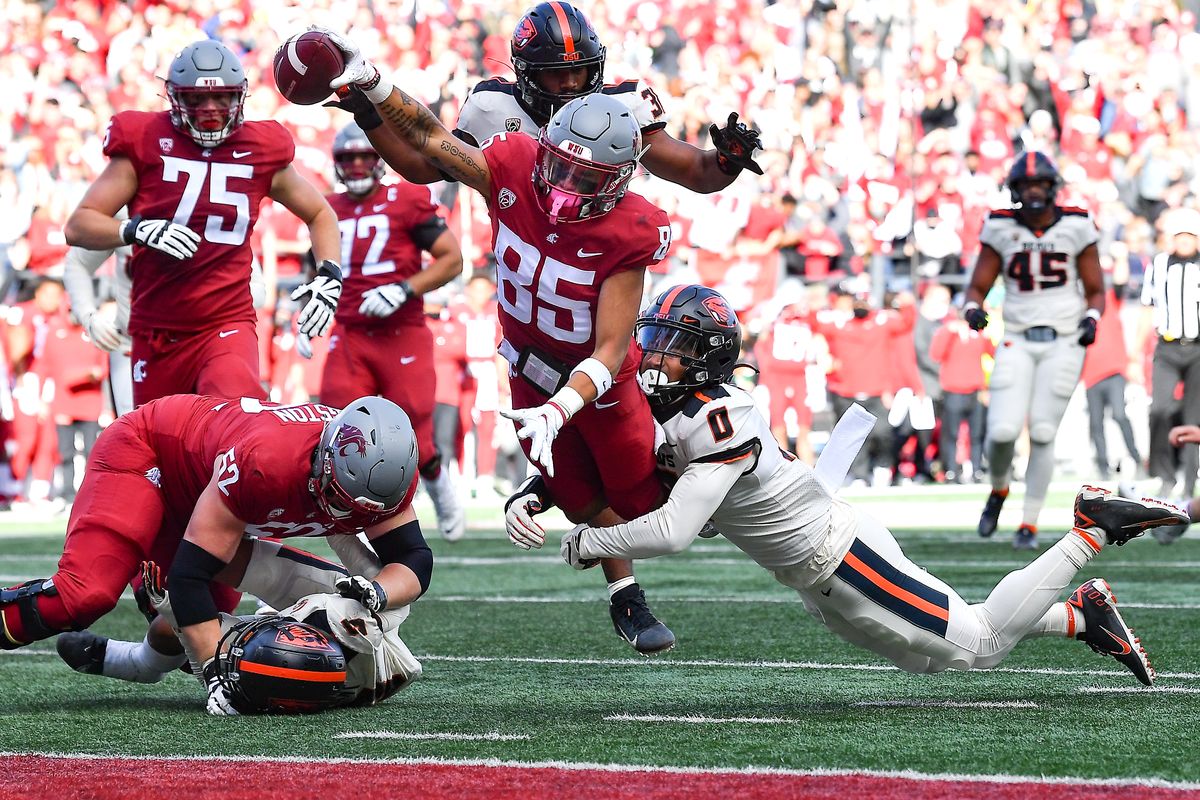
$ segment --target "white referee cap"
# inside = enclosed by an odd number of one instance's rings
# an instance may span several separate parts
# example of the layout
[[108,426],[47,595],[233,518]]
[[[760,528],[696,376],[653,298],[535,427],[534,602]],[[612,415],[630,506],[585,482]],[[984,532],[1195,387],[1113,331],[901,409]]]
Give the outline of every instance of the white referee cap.
[[1170,211],[1164,223],[1164,233],[1170,237],[1182,234],[1189,234],[1200,237],[1200,211],[1190,208],[1179,208]]

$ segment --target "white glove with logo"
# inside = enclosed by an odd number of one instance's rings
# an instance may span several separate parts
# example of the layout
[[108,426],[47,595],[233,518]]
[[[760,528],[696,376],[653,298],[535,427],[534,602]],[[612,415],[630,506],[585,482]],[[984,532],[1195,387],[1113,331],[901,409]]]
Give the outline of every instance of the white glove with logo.
[[112,352],[119,349],[127,349],[129,341],[118,329],[112,319],[96,310],[92,310],[81,321],[89,337],[98,348],[107,352]]
[[207,691],[206,709],[209,714],[215,716],[235,716],[240,715],[229,696],[225,687],[220,681],[217,674],[217,661],[215,657],[204,663],[203,678]]
[[588,529],[588,525],[577,525],[573,530],[562,537],[560,548],[560,554],[568,564],[577,570],[583,570],[591,568],[597,565],[601,559],[594,558],[586,559],[581,556],[579,546],[582,533]]
[[120,229],[121,238],[127,243],[150,247],[180,260],[192,257],[196,252],[201,239],[200,235],[185,226],[170,221],[158,219],[144,219],[140,216],[134,216],[122,223]]
[[329,260],[321,261],[316,276],[313,280],[298,287],[291,293],[291,300],[299,302],[307,296],[308,300],[297,318],[297,326],[300,332],[310,337],[316,337],[326,334],[332,324],[342,289],[341,271],[339,265]]
[[312,25],[309,30],[315,30],[326,34],[342,52],[345,65],[344,71],[330,82],[330,88],[337,89],[352,83],[366,94],[367,98],[373,103],[380,103],[390,95],[393,87],[391,80],[382,76],[377,67],[363,56],[357,44],[347,38],[328,29]]
[[548,476],[554,477],[552,446],[555,438],[571,414],[552,399],[546,403],[531,409],[516,409],[500,412],[503,416],[516,422],[519,427],[518,438],[530,440],[529,458],[534,462],[542,465]]
[[342,597],[357,601],[369,611],[376,614],[387,607],[387,597],[386,593],[380,584],[361,575],[339,577],[335,582],[335,588]]
[[524,482],[506,502],[505,507],[506,532],[514,545],[525,550],[542,548],[545,540],[545,532],[541,525],[534,520],[533,516],[545,510],[542,498],[534,487],[538,486],[545,487],[540,474],[534,474]]
[[359,308],[359,313],[368,316],[382,318],[388,317],[400,308],[411,296],[411,289],[405,281],[376,287],[363,293],[363,300]]

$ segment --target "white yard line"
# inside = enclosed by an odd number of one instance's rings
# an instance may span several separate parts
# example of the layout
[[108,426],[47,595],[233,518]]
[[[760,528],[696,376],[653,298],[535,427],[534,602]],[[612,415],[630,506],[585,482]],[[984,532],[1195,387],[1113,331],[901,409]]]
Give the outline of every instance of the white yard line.
[[1165,686],[1157,685],[1152,687],[1136,686],[1109,687],[1095,686],[1082,686],[1077,689],[1077,693],[1092,694],[1154,694],[1165,693],[1188,694],[1200,694],[1200,687]]
[[438,732],[423,733],[415,732],[366,731],[359,732],[346,732],[335,734],[333,739],[370,739],[393,740],[429,740],[452,741],[524,741],[532,739],[531,735],[525,734],[504,734],[493,732],[478,734]]
[[769,724],[773,725],[794,723],[800,721],[795,719],[779,718],[734,717],[725,718],[709,717],[699,715],[682,715],[676,716],[652,715],[613,714],[604,716],[603,720],[609,722],[641,722],[664,723],[705,724]]
[[974,701],[924,700],[882,700],[880,701],[862,701],[853,703],[852,706],[868,708],[872,707],[887,708],[917,708],[994,709],[1035,709],[1040,707],[1037,703],[1026,701]]

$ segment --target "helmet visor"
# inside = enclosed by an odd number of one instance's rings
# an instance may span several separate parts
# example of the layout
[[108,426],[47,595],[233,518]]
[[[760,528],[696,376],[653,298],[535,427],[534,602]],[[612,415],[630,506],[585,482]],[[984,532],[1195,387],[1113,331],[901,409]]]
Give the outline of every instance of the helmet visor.
[[648,324],[639,327],[636,334],[638,344],[644,352],[672,355],[685,359],[694,360],[703,357],[700,337],[694,332],[679,328],[662,325]]
[[563,192],[588,198],[612,193],[619,179],[630,170],[627,165],[615,166],[592,161],[580,154],[574,154],[556,146],[544,138],[539,143],[539,173],[546,184]]

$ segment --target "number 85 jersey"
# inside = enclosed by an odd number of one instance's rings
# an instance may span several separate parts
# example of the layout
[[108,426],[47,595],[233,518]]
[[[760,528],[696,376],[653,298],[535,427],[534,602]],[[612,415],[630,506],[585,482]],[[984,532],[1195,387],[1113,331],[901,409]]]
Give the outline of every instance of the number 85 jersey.
[[[665,257],[671,242],[670,222],[664,212],[639,195],[628,191],[612,210],[600,216],[569,223],[552,224],[538,202],[532,178],[538,143],[521,132],[493,136],[481,146],[491,174],[490,196],[486,199],[492,222],[492,243],[497,265],[499,316],[505,340],[519,351],[532,347],[573,366],[594,353],[597,306],[602,284],[609,276],[655,264]],[[636,367],[636,347],[630,349],[620,372],[630,374]]]
[[1099,241],[1098,229],[1086,210],[1076,208],[1055,206],[1055,221],[1043,231],[1028,228],[1014,210],[994,210],[982,228],[979,241],[999,254],[1001,272],[1005,282],[1003,317],[1006,331],[1019,332],[1034,326],[1050,326],[1065,336],[1076,331],[1086,305],[1078,277],[1077,258],[1085,249]]

